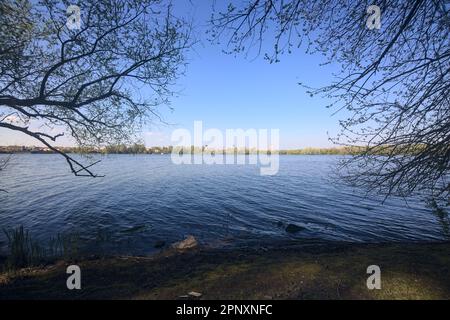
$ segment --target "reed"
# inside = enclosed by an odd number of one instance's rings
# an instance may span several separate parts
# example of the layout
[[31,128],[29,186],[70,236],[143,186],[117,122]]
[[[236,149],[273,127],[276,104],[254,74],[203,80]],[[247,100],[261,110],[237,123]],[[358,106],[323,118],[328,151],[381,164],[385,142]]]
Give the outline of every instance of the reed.
[[57,234],[57,236],[50,238],[46,246],[42,245],[39,241],[33,239],[27,229],[26,231],[22,225],[16,228],[7,230],[5,228],[3,231],[6,236],[8,245],[8,252],[5,264],[3,269],[10,270],[14,270],[46,263],[53,259],[62,257],[67,260],[73,260],[80,257],[80,237],[77,233],[71,234]]

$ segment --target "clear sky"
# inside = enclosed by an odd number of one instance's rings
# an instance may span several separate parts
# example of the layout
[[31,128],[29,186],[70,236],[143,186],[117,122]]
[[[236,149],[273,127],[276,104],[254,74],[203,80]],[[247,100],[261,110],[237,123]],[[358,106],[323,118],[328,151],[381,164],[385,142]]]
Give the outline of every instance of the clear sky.
[[[323,61],[322,56],[306,55],[302,49],[281,57],[281,63],[270,64],[261,57],[251,57],[227,55],[222,52],[223,46],[213,45],[207,41],[206,25],[212,9],[211,1],[191,1],[194,3],[177,1],[177,10],[183,15],[192,17],[195,27],[195,35],[199,41],[188,55],[188,64],[185,76],[180,78],[175,88],[180,94],[172,99],[173,111],[163,105],[159,110],[165,121],[173,125],[153,124],[144,129],[142,136],[147,146],[162,145],[170,145],[170,135],[173,129],[180,128],[192,129],[194,120],[201,120],[205,129],[216,128],[223,130],[240,128],[245,129],[280,129],[280,148],[324,147],[333,145],[328,140],[327,131],[331,136],[338,131],[338,119],[343,117],[343,112],[332,117],[333,110],[325,108],[328,102],[320,97],[310,97],[298,83],[302,82],[314,87],[330,84],[332,77],[332,73],[337,71],[336,66],[318,66]],[[0,128],[0,145],[11,144],[39,145],[35,141],[18,133],[12,133]],[[68,141],[60,140],[59,145],[67,145]]]

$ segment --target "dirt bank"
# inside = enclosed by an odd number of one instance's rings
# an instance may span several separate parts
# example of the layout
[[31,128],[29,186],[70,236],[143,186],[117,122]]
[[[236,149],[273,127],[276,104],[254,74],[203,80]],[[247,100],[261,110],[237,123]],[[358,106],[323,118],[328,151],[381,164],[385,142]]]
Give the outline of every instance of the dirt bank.
[[[183,253],[165,251],[153,257],[109,257],[84,259],[80,261],[61,261],[45,266],[0,273],[0,299],[179,299],[191,291],[202,293],[201,299],[450,299],[450,243],[429,244],[319,244],[304,246],[294,244],[278,246],[228,250],[199,248]],[[82,269],[82,290],[67,290],[66,285],[67,275],[64,270],[71,263],[77,263]],[[380,265],[382,290],[368,290],[366,284],[368,265]]]

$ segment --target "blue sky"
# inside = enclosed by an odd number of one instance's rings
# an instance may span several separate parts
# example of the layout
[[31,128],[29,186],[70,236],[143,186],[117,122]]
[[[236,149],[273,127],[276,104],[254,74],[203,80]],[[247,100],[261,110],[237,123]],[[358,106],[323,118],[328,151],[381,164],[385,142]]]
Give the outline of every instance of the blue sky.
[[[332,116],[333,110],[325,108],[328,102],[320,97],[310,97],[298,83],[302,82],[314,87],[330,84],[333,72],[339,70],[334,66],[318,66],[324,61],[322,57],[306,55],[302,49],[281,57],[281,63],[269,64],[262,56],[247,58],[243,55],[236,56],[223,54],[223,46],[213,45],[207,41],[206,24],[212,9],[210,0],[196,3],[186,3],[176,9],[184,15],[194,17],[195,33],[199,42],[188,55],[188,64],[185,76],[180,78],[175,89],[180,94],[172,99],[173,111],[162,105],[159,110],[162,116],[169,126],[155,123],[144,128],[142,136],[147,146],[171,144],[170,135],[173,130],[180,127],[192,129],[194,120],[202,120],[204,128],[232,129],[237,128],[280,129],[280,148],[324,147],[333,145],[328,140],[327,132],[332,135],[338,132],[338,120],[344,113]],[[33,140],[17,133],[12,133],[0,129],[0,144],[37,145]],[[61,140],[59,144],[65,145],[69,142]]]

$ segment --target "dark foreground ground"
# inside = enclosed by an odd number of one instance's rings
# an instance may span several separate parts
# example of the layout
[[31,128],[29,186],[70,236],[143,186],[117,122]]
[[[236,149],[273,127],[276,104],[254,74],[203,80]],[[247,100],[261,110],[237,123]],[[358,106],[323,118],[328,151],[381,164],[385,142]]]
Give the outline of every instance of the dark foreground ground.
[[[186,252],[165,251],[153,257],[124,257],[92,258],[79,261],[61,261],[45,266],[0,273],[0,299],[180,299],[190,291],[202,293],[201,299],[450,299],[450,243],[432,244],[326,244],[306,246],[295,244],[285,244],[281,246],[226,250],[222,249],[196,249]],[[82,268],[82,290],[67,290],[66,285],[66,266],[74,262]],[[381,267],[382,290],[368,290],[366,286],[366,268],[374,264]]]

